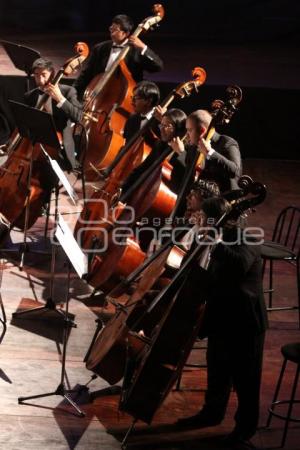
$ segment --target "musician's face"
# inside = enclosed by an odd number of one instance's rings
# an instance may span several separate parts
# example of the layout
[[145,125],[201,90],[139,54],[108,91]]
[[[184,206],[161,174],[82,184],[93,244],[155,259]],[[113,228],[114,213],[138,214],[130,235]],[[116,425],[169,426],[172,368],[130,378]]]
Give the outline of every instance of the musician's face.
[[134,92],[132,98],[132,104],[135,112],[139,114],[146,114],[152,109],[151,100],[149,99],[147,100],[140,96]]
[[163,116],[162,120],[159,126],[160,128],[161,136],[161,140],[164,142],[168,142],[172,140],[174,136],[175,132],[175,128],[173,123],[170,120],[170,119],[164,116]]
[[186,198],[187,212],[191,213],[197,211],[198,211],[201,209],[202,197],[200,192],[193,189],[192,189]]
[[52,73],[52,72],[46,69],[40,68],[38,68],[34,70],[34,76],[35,82],[38,87],[44,87],[50,80]]
[[194,120],[188,118],[186,122],[186,134],[188,143],[192,145],[198,145],[199,139],[205,132],[205,128],[201,128],[199,132],[199,130]]
[[123,43],[124,40],[127,39],[130,33],[122,30],[119,24],[113,23],[112,24],[109,28],[111,38],[114,43],[118,45],[122,43]]

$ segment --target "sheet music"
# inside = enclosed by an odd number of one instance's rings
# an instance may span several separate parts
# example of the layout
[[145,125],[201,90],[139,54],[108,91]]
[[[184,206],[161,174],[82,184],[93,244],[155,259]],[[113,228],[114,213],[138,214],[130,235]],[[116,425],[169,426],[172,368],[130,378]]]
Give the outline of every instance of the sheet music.
[[65,252],[78,275],[81,279],[88,271],[88,259],[86,254],[84,254],[74,237],[72,232],[63,218],[61,214],[58,214],[58,218],[57,227],[55,235]]
[[49,155],[48,153],[43,146],[42,144],[41,147],[44,153],[47,157],[50,163],[52,168],[56,174],[58,178],[66,190],[69,196],[75,205],[76,205],[79,198],[74,190],[71,185],[69,181],[60,167],[56,160],[52,159]]
[[75,206],[77,204],[78,198],[77,194],[76,193],[72,187],[69,181],[60,167],[56,160],[54,160],[49,157],[49,160],[52,167],[57,176],[69,195]]

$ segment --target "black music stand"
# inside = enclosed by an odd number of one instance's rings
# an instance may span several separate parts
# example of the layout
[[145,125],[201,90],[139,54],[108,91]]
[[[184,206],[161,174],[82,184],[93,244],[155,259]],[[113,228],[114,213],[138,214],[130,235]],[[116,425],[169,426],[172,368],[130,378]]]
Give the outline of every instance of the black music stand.
[[[38,110],[34,108],[24,104],[10,100],[9,100],[18,131],[21,136],[30,140],[32,145],[32,149],[30,159],[30,167],[27,181],[28,195],[30,195],[31,181],[32,174],[33,154],[34,145],[38,143],[41,145],[47,145],[59,151],[61,148],[58,138],[52,115],[47,112]],[[24,265],[25,254],[27,250],[27,245],[26,241],[27,237],[30,203],[26,201],[25,217],[24,234],[21,257],[19,268],[21,271]]]
[[3,40],[0,40],[0,44],[2,45],[16,68],[20,70],[25,72],[27,76],[27,92],[29,89],[30,78],[32,65],[35,60],[41,57],[39,52],[31,48],[18,44]]
[[69,327],[72,326],[72,322],[68,317],[69,308],[70,292],[70,270],[71,272],[70,262],[68,262],[68,272],[66,294],[66,303],[65,310],[66,311],[62,312],[64,320],[63,335],[63,345],[62,358],[61,371],[60,382],[55,390],[47,393],[40,394],[24,397],[18,397],[18,404],[25,404],[29,400],[58,395],[62,396],[75,410],[79,417],[84,417],[85,413],[81,410],[77,404],[68,394],[75,393],[79,393],[82,391],[87,390],[87,386],[82,386],[77,389],[66,389],[64,380],[65,380],[66,354],[67,349],[68,331]]
[[[59,150],[60,148],[60,144],[57,135],[52,115],[44,111],[41,111],[18,102],[10,101],[11,105],[20,135],[30,140],[33,148],[36,143],[47,145]],[[61,311],[56,309],[56,304],[53,299],[53,290],[55,270],[55,258],[56,254],[55,249],[55,244],[52,244],[51,272],[50,289],[50,295],[44,306],[13,313],[13,317],[18,317],[33,312],[49,310],[54,311],[60,315],[64,315]],[[27,250],[27,235],[30,204],[27,201],[25,213],[25,221],[24,234],[20,267],[22,269],[24,262],[25,254]],[[32,163],[32,154],[31,152],[30,164],[30,168],[27,182],[29,195],[30,195]],[[58,207],[58,189],[56,186],[55,197],[55,223],[57,219]]]
[[[60,149],[60,145],[54,124],[52,115],[48,113],[14,101],[10,101],[20,135],[30,140],[32,144],[32,148],[37,143],[51,146],[53,148]],[[66,307],[64,312],[56,309],[56,304],[53,300],[53,289],[55,266],[55,243],[52,243],[51,276],[50,295],[44,306],[14,313],[11,316],[16,317],[36,311],[52,310],[63,317],[64,324],[63,333],[63,345],[62,362],[60,383],[54,392],[47,393],[26,397],[19,397],[17,401],[21,404],[28,400],[56,395],[63,396],[76,411],[81,418],[85,415],[74,401],[69,396],[70,393],[77,392],[77,390],[66,390],[64,382],[65,375],[66,353],[68,332],[69,326],[77,326],[69,319],[68,315],[70,292],[70,263],[68,263],[68,274],[66,300]],[[57,226],[58,210],[58,188],[56,188],[55,207],[55,222]],[[28,189],[30,189],[32,162],[32,154],[31,152],[30,165],[30,172],[28,178]],[[29,208],[29,201],[27,203],[25,222],[25,230],[27,225]]]
[[48,145],[60,151],[61,146],[57,136],[57,132],[55,126],[52,115],[46,111],[42,111],[19,102],[9,100],[19,132],[21,136],[29,139],[33,144],[38,143],[44,145]]

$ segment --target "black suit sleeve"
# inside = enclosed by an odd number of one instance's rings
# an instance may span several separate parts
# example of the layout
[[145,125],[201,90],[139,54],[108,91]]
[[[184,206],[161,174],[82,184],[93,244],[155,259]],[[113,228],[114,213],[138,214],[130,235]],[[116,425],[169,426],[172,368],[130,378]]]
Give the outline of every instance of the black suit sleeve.
[[[110,49],[108,49],[108,45],[105,41],[105,43],[101,43],[94,46],[90,55],[85,63],[85,66],[78,77],[75,81],[73,85],[76,90],[80,98],[81,98],[86,88],[90,82],[95,76],[95,75],[100,73],[104,71],[107,60],[107,56],[109,55]],[[108,50],[108,54],[106,54]]]
[[[241,158],[240,154],[239,147],[236,141],[228,138],[226,141],[221,143],[222,147],[222,154],[218,150],[218,144],[216,147],[214,152],[209,159],[218,165],[222,170],[229,178],[233,178],[241,176]],[[212,147],[214,150],[214,143],[212,143]]]
[[75,122],[77,122],[81,120],[82,114],[82,106],[80,102],[78,101],[77,97],[77,93],[74,87],[70,86],[67,90],[63,95],[65,96],[66,100],[61,107],[61,110],[65,113],[68,118]]
[[213,258],[221,261],[223,265],[229,269],[235,278],[240,279],[247,273],[252,265],[259,255],[258,255],[260,247],[257,245],[228,245],[226,242],[217,244],[213,252]]
[[148,47],[143,56],[141,53],[141,60],[143,67],[143,69],[149,72],[155,72],[163,70],[163,62],[159,56],[152,50]]

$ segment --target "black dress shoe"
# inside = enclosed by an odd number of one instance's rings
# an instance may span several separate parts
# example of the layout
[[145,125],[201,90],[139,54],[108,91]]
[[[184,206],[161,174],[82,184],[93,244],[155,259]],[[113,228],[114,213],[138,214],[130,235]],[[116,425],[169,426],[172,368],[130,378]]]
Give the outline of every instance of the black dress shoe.
[[213,426],[220,424],[222,420],[216,417],[207,414],[200,411],[200,412],[193,416],[188,417],[180,419],[176,422],[176,425],[181,428],[189,428],[187,427],[196,428],[203,428]]

